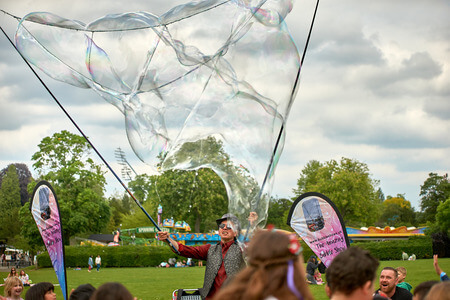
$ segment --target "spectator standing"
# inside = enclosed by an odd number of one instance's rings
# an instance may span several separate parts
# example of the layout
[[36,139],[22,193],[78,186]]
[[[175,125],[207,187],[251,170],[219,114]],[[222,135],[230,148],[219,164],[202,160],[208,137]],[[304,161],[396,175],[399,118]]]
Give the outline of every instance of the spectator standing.
[[98,255],[95,260],[95,263],[97,268],[97,272],[99,272],[101,264],[101,259],[100,255]]
[[91,271],[93,267],[93,262],[94,264],[93,259],[91,254],[88,259],[88,272],[92,272]]

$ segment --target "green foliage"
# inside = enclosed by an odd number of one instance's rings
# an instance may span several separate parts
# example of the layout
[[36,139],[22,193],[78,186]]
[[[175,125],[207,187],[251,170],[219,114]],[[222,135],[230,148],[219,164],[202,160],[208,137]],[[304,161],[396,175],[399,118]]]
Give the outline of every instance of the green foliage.
[[421,187],[420,195],[421,197],[421,201],[420,206],[423,213],[422,216],[423,220],[420,221],[426,222],[428,221],[434,223],[437,210],[439,204],[444,202],[450,198],[450,181],[447,173],[441,176],[435,173],[429,173],[429,176]]
[[0,237],[10,240],[20,233],[20,230],[22,223],[19,218],[19,212],[21,205],[21,199],[19,181],[15,166],[11,164],[3,178],[0,190],[0,225]]
[[269,204],[267,224],[271,224],[275,226],[275,228],[280,229],[287,230],[289,231],[293,229],[289,226],[286,222],[288,214],[293,202],[288,199],[282,199],[284,198],[278,199],[272,198]]
[[[110,217],[110,211],[109,206],[103,196],[105,181],[104,172],[90,157],[90,145],[83,137],[66,131],[61,131],[43,139],[38,146],[40,150],[32,155],[32,159],[36,162],[32,165],[38,172],[41,179],[49,181],[54,189],[59,203],[61,219],[62,219],[64,240],[67,244],[72,236],[80,233],[91,232],[100,232],[105,229]],[[22,210],[21,217],[25,225],[22,229],[23,236],[31,237],[35,232],[31,227],[35,227],[26,216],[26,210]],[[32,182],[29,187],[33,187],[36,183]]]
[[377,222],[379,226],[391,226],[395,227],[404,226],[411,226],[416,225],[415,218],[415,214],[414,210],[411,206],[411,203],[405,199],[403,195],[397,195],[397,197],[389,197],[383,203],[383,211],[381,216],[378,222]]
[[401,259],[401,255],[403,251],[407,252],[410,255],[415,254],[417,259],[432,258],[433,254],[432,241],[430,237],[413,237],[407,240],[395,240],[391,241],[375,242],[360,242],[352,243],[352,246],[356,246],[360,247],[369,251],[372,255],[380,260],[394,260]]
[[440,203],[437,208],[436,218],[436,222],[434,223],[433,228],[432,228],[434,232],[438,232],[439,231],[448,235],[450,235],[450,198],[449,198],[444,202]]
[[[99,246],[65,246],[65,257],[66,267],[82,267],[87,266],[89,256],[92,255],[94,259],[98,255],[100,255],[102,259],[102,267],[152,267],[157,266],[163,261],[167,261],[169,258],[174,257],[178,260],[183,259],[172,252],[168,246],[159,246],[155,245],[149,246],[138,246],[130,245],[128,246],[105,247]],[[47,252],[38,255],[38,263],[39,267],[51,267],[52,265],[51,261]]]
[[313,160],[309,162],[301,172],[300,177],[297,182],[298,188],[293,190],[297,197],[306,192],[318,192],[323,194],[330,198],[338,208],[345,222],[349,226],[363,226],[372,225],[378,218],[381,212],[381,203],[382,193],[377,187],[379,183],[370,177],[369,169],[367,165],[356,160],[346,158],[342,158],[340,162],[333,160],[323,163]]

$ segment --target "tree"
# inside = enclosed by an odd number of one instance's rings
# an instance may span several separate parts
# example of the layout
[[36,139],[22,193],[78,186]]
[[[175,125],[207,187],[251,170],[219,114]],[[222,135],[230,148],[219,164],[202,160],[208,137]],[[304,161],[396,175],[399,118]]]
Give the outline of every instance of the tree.
[[398,194],[397,197],[393,197],[389,196],[387,198],[383,203],[383,211],[379,221],[381,224],[396,227],[404,225],[405,226],[411,226],[415,224],[415,214],[414,210],[411,206],[410,201],[406,200],[402,194]]
[[[21,205],[24,205],[29,200],[29,196],[30,196],[27,190],[27,187],[30,182],[32,178],[32,177],[31,173],[26,165],[22,163],[15,163],[16,170],[18,177],[20,189],[21,203]],[[2,182],[2,181],[10,165],[7,165],[9,166],[0,171],[0,187]]]
[[450,199],[449,197],[446,201],[439,204],[437,209],[436,220],[435,226],[437,227],[436,230],[447,234],[447,236],[449,236],[450,226]]
[[[59,204],[65,242],[68,243],[71,236],[81,233],[100,232],[105,229],[110,217],[110,209],[103,195],[105,182],[104,171],[90,157],[90,145],[83,137],[66,131],[61,131],[43,139],[39,145],[39,151],[33,154],[32,158],[35,162],[33,165],[41,179],[49,181],[52,185],[55,191]],[[34,229],[28,228],[23,228],[23,234],[31,238]],[[25,223],[31,221],[26,216],[26,211],[24,210],[22,216]],[[34,181],[28,188],[33,188],[36,183]]]
[[166,171],[158,176],[139,175],[129,184],[130,188],[138,199],[143,199],[144,204],[152,202],[152,211],[156,211],[157,206],[161,204],[163,208],[163,218],[168,218],[173,217],[175,221],[179,221],[184,220],[192,226],[195,232],[206,232],[216,227],[215,220],[223,214],[227,209],[227,194],[223,183],[219,177],[211,169],[201,169],[194,171],[188,171],[174,170]]
[[21,202],[19,180],[16,169],[15,164],[10,164],[3,178],[0,190],[0,225],[0,237],[5,238],[9,240],[14,238],[18,234],[20,233],[21,223],[19,219],[19,210],[21,206]]
[[450,196],[450,183],[449,178],[447,173],[441,176],[436,173],[429,173],[429,176],[421,187],[420,195],[421,197],[421,202],[420,206],[422,211],[422,221],[427,221],[434,222],[437,210],[438,204],[445,202]]
[[301,172],[300,177],[297,182],[297,189],[293,190],[297,197],[306,192],[318,192],[322,193],[328,197],[335,203],[347,225],[360,226],[373,224],[379,217],[381,210],[381,202],[380,198],[383,193],[378,188],[379,182],[370,177],[369,169],[367,165],[358,161],[347,158],[342,158],[340,162],[333,160],[323,163],[313,160],[309,162]]
[[277,228],[291,231],[292,229],[287,224],[287,219],[289,211],[293,203],[291,200],[283,198],[278,199],[272,198],[269,204],[267,224],[272,224]]

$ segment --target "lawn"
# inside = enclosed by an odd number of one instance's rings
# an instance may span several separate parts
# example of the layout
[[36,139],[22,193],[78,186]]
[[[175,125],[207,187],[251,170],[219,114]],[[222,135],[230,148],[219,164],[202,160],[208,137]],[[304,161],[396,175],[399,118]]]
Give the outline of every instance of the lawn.
[[[86,268],[79,270],[71,269],[67,270],[67,278],[69,291],[81,284],[86,283],[90,283],[96,287],[105,282],[114,281],[123,283],[138,299],[151,300],[171,299],[171,295],[173,291],[179,288],[197,288],[202,286],[205,267],[192,267],[190,268],[102,268],[99,273],[94,270],[89,273]],[[434,271],[432,259],[422,259],[414,261],[382,261],[378,272],[378,276],[382,267],[388,266],[397,267],[402,266],[406,268],[408,272],[406,279],[413,287],[424,281],[431,280],[440,280]],[[53,269],[42,269],[36,270],[32,267],[25,270],[34,282],[49,281],[53,283],[57,283],[57,279]],[[327,299],[323,286],[310,286],[313,294],[316,300]],[[450,258],[447,258],[438,260],[442,269],[450,273]],[[61,291],[58,286],[56,289],[57,299],[63,299]],[[0,272],[0,278],[6,278],[8,272]],[[3,295],[3,287],[0,287],[0,294]]]

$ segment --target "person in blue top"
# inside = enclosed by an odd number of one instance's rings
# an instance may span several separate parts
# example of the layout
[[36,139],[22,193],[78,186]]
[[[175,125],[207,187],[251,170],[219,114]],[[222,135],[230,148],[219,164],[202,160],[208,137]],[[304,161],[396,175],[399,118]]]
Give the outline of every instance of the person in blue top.
[[89,256],[88,263],[88,272],[92,272],[91,271],[93,267],[93,260],[92,256],[93,255]]
[[436,254],[434,255],[433,256],[433,264],[436,272],[440,277],[441,281],[449,281],[449,278],[447,274],[439,267],[438,262],[438,255]]

